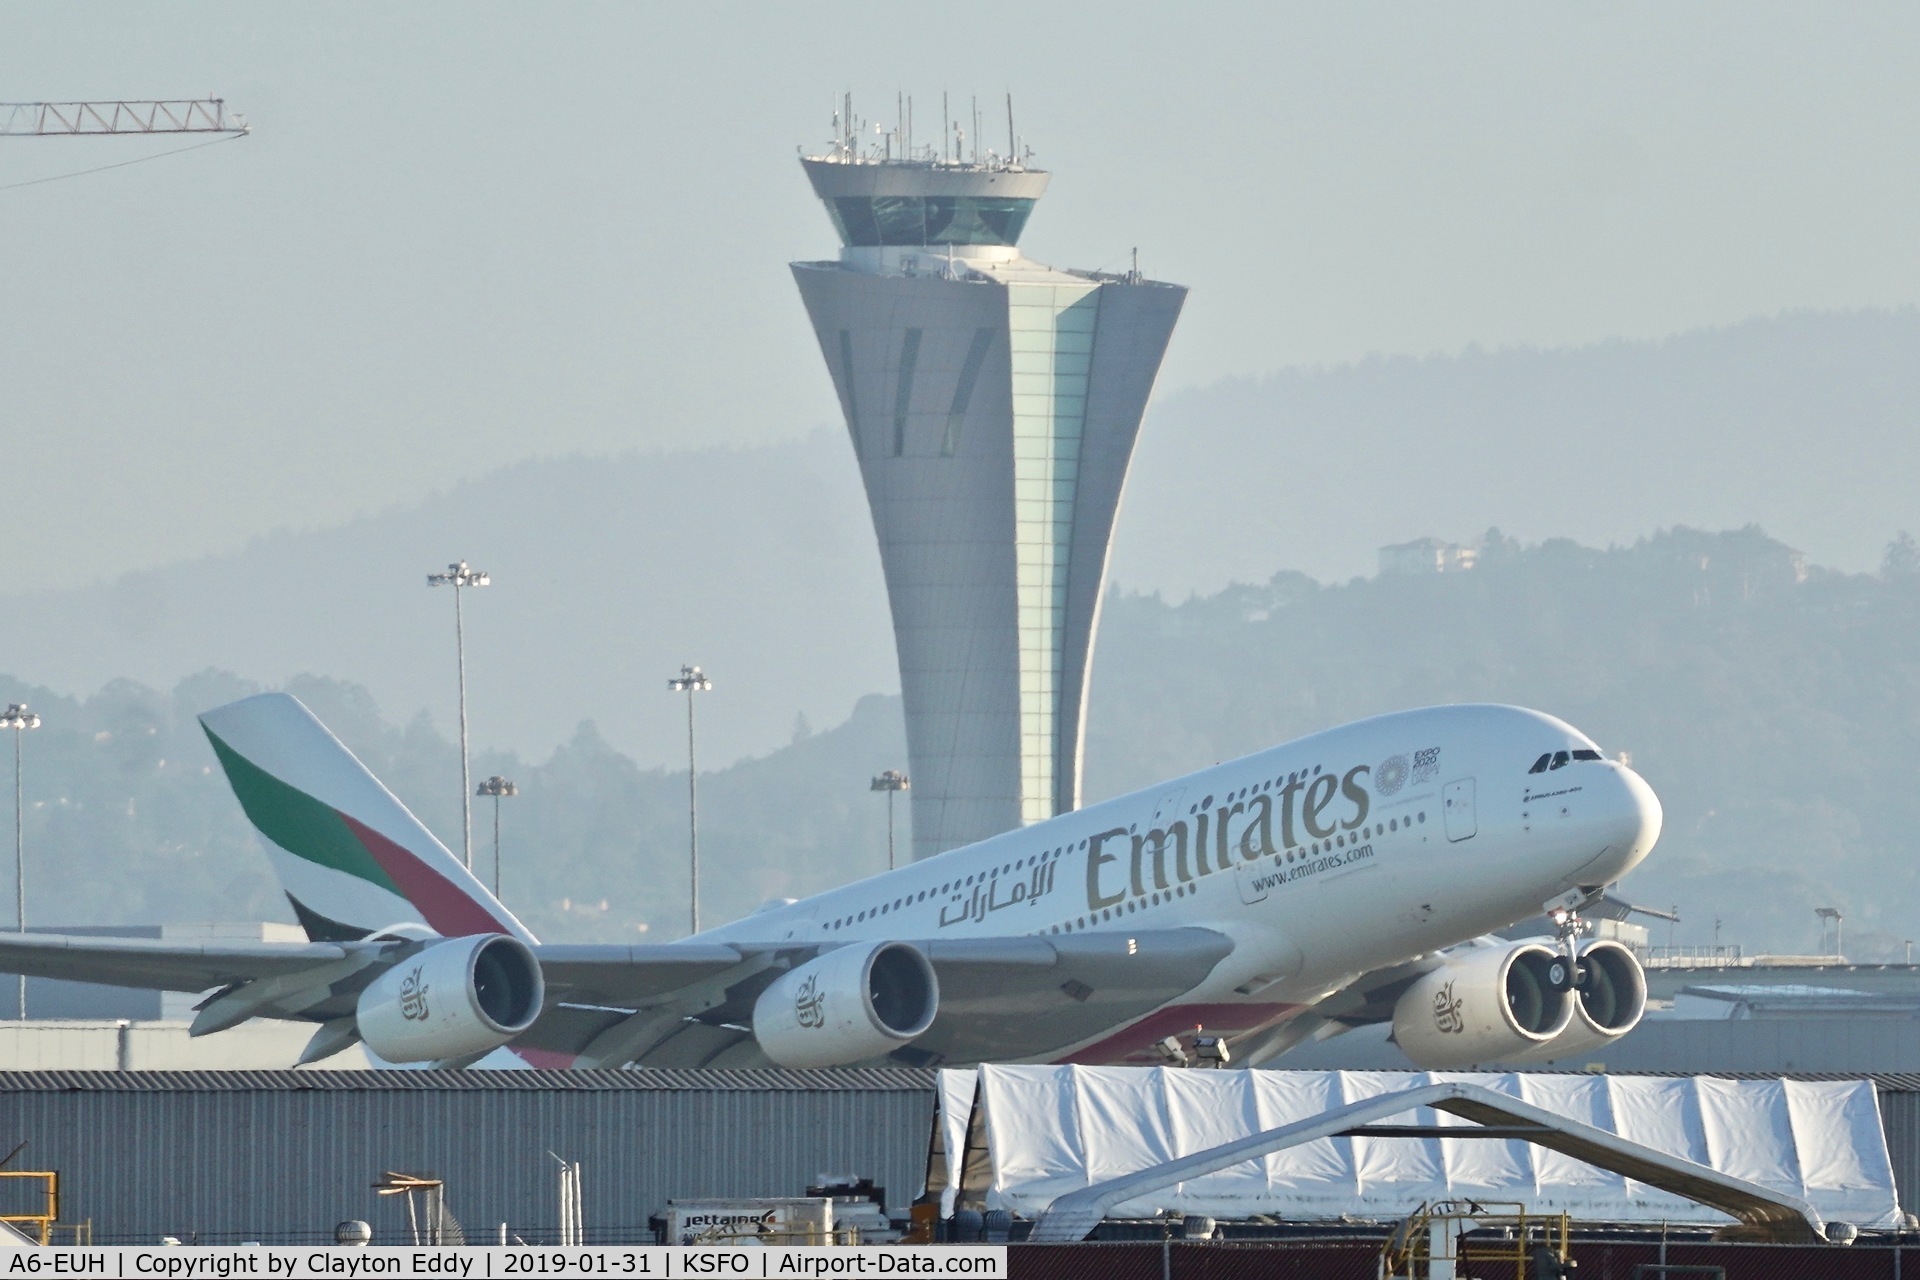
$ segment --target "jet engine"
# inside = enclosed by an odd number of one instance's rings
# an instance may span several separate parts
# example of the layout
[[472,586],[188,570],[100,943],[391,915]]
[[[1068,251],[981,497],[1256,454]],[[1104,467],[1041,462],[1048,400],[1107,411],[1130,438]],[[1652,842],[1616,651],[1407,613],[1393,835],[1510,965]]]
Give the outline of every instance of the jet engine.
[[1541,942],[1524,942],[1505,946],[1476,949],[1449,959],[1445,965],[1419,978],[1396,1002],[1393,1019],[1393,1039],[1414,1063],[1425,1069],[1448,1069],[1518,1058],[1557,1040],[1575,1020],[1575,1006],[1567,957]]
[[786,1067],[821,1067],[842,1065],[882,1056],[924,1034],[936,1016],[939,999],[938,981],[931,963],[919,949],[904,943],[890,942],[867,945],[853,944],[831,950],[781,976],[760,995],[753,1010],[752,1029],[760,1048],[775,1062]]
[[355,1010],[359,1036],[371,1051],[391,1063],[423,1062],[482,1054],[507,1043],[534,1023],[544,1003],[544,983],[540,968],[530,949],[513,937],[492,934],[437,941],[383,972],[361,993]]
[[1527,1061],[1555,1060],[1609,1044],[1634,1029],[1644,1013],[1648,990],[1642,966],[1630,950],[1617,942],[1601,940],[1580,949],[1573,1020],[1559,1036],[1524,1056]]

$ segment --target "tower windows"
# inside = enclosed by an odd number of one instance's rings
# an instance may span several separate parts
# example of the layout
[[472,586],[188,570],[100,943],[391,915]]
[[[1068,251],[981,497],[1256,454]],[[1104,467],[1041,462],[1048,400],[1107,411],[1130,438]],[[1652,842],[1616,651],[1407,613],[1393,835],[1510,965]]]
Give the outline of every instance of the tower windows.
[[914,375],[923,331],[918,328],[907,328],[904,334],[900,367],[897,381],[893,419],[892,457],[904,456],[907,417],[910,409]]
[[990,327],[981,327],[976,330],[960,372],[942,440],[941,455],[950,457],[956,454],[959,433],[967,412],[973,390],[993,341],[995,330]]
[[851,436],[858,452],[860,441],[852,336],[850,330],[840,329],[839,334],[841,373],[840,383],[843,389],[844,408]]

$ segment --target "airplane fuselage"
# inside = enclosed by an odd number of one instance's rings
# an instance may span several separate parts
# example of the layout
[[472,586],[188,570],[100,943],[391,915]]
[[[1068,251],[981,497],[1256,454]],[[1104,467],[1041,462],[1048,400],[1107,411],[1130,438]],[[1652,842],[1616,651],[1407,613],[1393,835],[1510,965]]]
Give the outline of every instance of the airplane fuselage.
[[1659,830],[1658,803],[1644,782],[1624,765],[1604,759],[1589,738],[1549,715],[1514,707],[1471,704],[1394,713],[1336,728],[865,879],[698,935],[703,942],[851,942],[1110,933],[1201,926],[1230,936],[1234,949],[1201,984],[1144,1018],[1047,1053],[1049,1060],[1118,1061],[1179,1030],[1242,1035],[1269,1027],[1366,972],[1461,942],[1540,913],[1543,903],[1577,886],[1600,886],[1618,878],[1645,856]]

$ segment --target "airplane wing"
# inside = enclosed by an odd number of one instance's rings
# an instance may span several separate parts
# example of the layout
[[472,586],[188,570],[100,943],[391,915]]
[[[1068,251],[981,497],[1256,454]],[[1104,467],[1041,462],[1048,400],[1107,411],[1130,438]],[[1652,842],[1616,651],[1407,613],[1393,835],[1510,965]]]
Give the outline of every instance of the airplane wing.
[[1284,1022],[1265,1029],[1233,1044],[1235,1063],[1250,1067],[1263,1066],[1303,1043],[1328,1039],[1359,1027],[1391,1021],[1400,996],[1420,978],[1446,962],[1447,956],[1455,947],[1354,976]]
[[0,972],[152,990],[197,992],[234,983],[288,975],[345,962],[356,950],[377,951],[380,944],[218,941],[190,944],[154,939],[0,933]]
[[[1198,985],[1233,948],[1227,936],[1202,927],[1124,933],[907,941],[925,952],[940,981],[939,1011],[930,1029],[892,1057],[913,1065],[1040,1056],[1082,1041],[1150,1012]],[[753,1006],[761,992],[783,973],[820,953],[815,943],[718,946],[535,947],[551,992],[546,1010],[515,1046],[575,1056],[581,1066],[639,1065],[669,1067],[770,1065],[750,1031]]]
[[[908,941],[926,953],[941,983],[940,1009],[930,1030],[893,1056],[910,1064],[1042,1056],[1144,1015],[1195,987],[1233,947],[1227,936],[1201,927],[1125,933]],[[772,981],[826,949],[815,942],[757,944],[667,944],[644,946],[538,945],[533,948],[548,989],[542,1014],[511,1046],[560,1056],[577,1066],[769,1066],[750,1030],[754,1002]],[[416,939],[309,943],[217,942],[197,943],[52,935],[0,936],[0,972],[176,991],[212,991],[194,1027],[202,1035],[259,1015],[327,1024],[351,1017],[358,992],[382,972],[419,951]]]

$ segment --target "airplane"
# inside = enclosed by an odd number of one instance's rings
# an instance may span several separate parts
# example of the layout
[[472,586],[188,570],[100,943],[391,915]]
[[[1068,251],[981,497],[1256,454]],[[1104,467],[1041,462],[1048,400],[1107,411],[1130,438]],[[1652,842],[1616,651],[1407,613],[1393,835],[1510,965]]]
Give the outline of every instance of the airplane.
[[[1645,1009],[1646,979],[1630,950],[1587,937],[1579,912],[1648,855],[1661,831],[1662,807],[1647,783],[1568,724],[1540,712],[1502,705],[1443,706],[1367,718],[1000,835],[674,941],[647,945],[542,944],[299,701],[270,692],[205,712],[201,724],[309,939],[305,944],[0,935],[0,972],[205,994],[191,1032],[208,1035],[260,1016],[315,1024],[302,1065],[360,1044],[381,1063],[452,1068],[500,1062],[544,1068],[950,1065],[1003,1062],[1266,1064],[1303,1041],[1386,1020],[1404,1052],[1424,1069],[1558,1058],[1623,1036]],[[1489,934],[1547,910],[1556,936],[1507,942]]]

